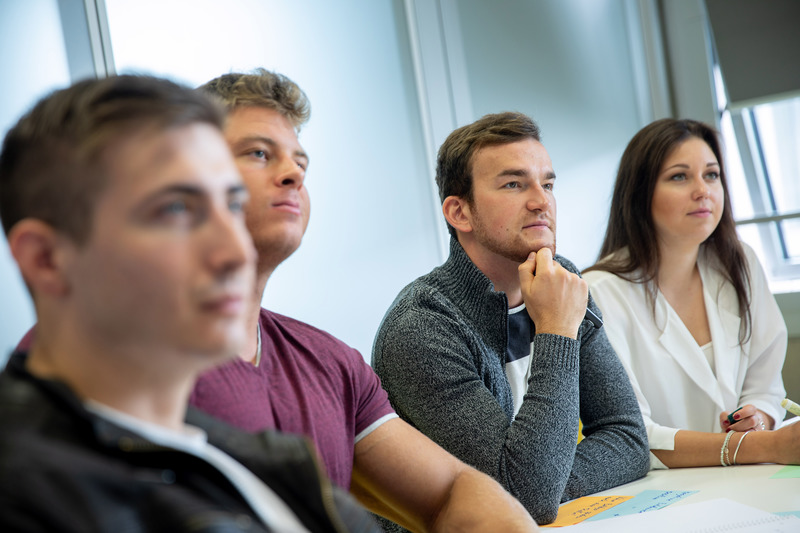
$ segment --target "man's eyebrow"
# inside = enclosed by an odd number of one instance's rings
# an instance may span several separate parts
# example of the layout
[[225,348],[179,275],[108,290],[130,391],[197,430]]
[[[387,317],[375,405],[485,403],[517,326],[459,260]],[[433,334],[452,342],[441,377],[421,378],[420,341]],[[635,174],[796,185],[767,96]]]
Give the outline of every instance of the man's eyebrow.
[[[234,149],[236,150],[240,149],[249,144],[258,143],[264,144],[274,148],[279,145],[276,141],[269,137],[258,135],[250,135],[237,139],[233,144]],[[293,153],[294,156],[304,158],[307,163],[310,159],[307,153],[301,150],[295,150]]]
[[138,202],[137,201],[136,212],[143,212],[163,199],[178,196],[197,198],[203,197],[204,193],[198,186],[184,183],[174,183],[157,189],[151,192]]
[[496,177],[499,178],[510,176],[517,177],[525,177],[530,174],[524,169],[520,168],[509,168],[505,169],[498,173]]
[[154,198],[166,194],[181,194],[195,196],[202,196],[204,193],[199,186],[188,184],[173,184],[164,187],[153,192],[149,197]]
[[[531,174],[525,169],[521,168],[508,168],[510,169],[505,169],[498,174],[497,174],[496,178],[500,178],[512,176],[515,177],[527,177]],[[555,180],[556,176],[554,172],[550,171],[545,176],[545,180]]]
[[[191,184],[176,183],[163,187],[152,192],[144,201],[147,202],[157,199],[162,196],[169,195],[181,195],[195,197],[202,197],[208,195],[207,189]],[[226,191],[228,195],[238,194],[242,193],[247,194],[247,190],[244,184],[236,183],[228,187]],[[238,178],[235,180],[238,182]]]

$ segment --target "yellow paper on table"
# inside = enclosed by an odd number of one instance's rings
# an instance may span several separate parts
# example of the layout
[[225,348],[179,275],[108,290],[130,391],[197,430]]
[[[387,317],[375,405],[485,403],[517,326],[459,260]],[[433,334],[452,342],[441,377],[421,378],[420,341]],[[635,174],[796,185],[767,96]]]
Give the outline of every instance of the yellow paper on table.
[[562,527],[576,524],[586,519],[634,497],[632,496],[588,496],[576,499],[561,506],[556,519],[553,523],[540,527]]

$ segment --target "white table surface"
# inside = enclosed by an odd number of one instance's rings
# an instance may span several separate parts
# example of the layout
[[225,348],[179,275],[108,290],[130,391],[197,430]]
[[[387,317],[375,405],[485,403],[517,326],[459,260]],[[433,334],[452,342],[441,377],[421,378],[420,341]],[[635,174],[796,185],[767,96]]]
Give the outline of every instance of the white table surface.
[[758,465],[740,465],[728,467],[716,466],[712,467],[682,468],[663,470],[652,470],[642,479],[591,495],[594,496],[619,495],[636,495],[645,490],[694,490],[698,492],[670,505],[673,506],[683,505],[716,498],[727,498],[770,512],[800,511],[800,478],[770,479],[772,475],[782,469],[785,465],[767,464]]

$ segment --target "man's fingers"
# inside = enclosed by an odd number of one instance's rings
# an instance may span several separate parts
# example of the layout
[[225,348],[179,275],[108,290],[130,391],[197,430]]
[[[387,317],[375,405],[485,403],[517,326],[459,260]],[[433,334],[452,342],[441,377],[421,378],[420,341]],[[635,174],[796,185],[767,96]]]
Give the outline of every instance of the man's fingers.
[[528,279],[533,276],[536,269],[537,258],[537,254],[535,252],[531,252],[528,257],[524,262],[519,265],[518,269],[520,276],[520,280]]
[[553,258],[552,251],[546,247],[542,247],[535,253],[536,259],[536,263],[537,267],[536,272],[538,274],[546,272],[552,272],[555,268],[556,264],[554,263]]

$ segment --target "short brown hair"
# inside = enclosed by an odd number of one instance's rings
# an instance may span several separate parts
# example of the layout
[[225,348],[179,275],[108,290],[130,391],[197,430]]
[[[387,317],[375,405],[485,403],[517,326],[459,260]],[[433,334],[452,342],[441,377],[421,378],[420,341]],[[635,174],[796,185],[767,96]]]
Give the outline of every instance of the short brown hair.
[[284,75],[260,68],[250,73],[231,73],[220,76],[202,85],[197,89],[221,100],[229,112],[241,107],[263,107],[275,110],[288,119],[297,132],[310,118],[310,104],[307,97],[297,84]]
[[147,76],[122,75],[98,80],[84,80],[64,89],[56,91],[39,101],[6,135],[0,154],[0,216],[6,236],[16,223],[25,218],[38,218],[81,245],[89,237],[94,201],[107,182],[107,170],[103,162],[108,152],[122,138],[136,134],[146,127],[160,131],[196,123],[207,123],[221,130],[224,122],[224,110],[215,102],[191,89],[166,80]]
[[[508,144],[527,139],[541,140],[539,126],[530,118],[522,113],[512,112],[506,112],[497,114],[489,114],[470,124],[454,130],[447,138],[439,149],[436,172],[436,180],[441,202],[450,196],[461,197],[471,204],[473,197],[472,157],[480,149],[488,146]],[[455,230],[448,223],[448,229],[455,238]]]

